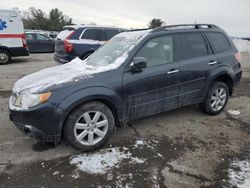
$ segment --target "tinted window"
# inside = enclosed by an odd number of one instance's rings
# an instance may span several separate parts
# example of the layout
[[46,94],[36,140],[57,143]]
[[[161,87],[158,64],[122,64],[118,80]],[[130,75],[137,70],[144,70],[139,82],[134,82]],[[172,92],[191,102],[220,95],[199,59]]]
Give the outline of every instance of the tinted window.
[[212,46],[213,49],[215,53],[221,52],[226,50],[230,48],[230,44],[228,40],[227,39],[224,34],[220,33],[215,33],[217,32],[212,33],[213,32],[209,33],[205,33],[205,34],[209,41]]
[[148,68],[149,67],[155,66],[157,65],[169,63],[173,61],[173,37],[171,36],[162,36],[150,40],[140,49],[136,56],[137,57],[144,57],[146,60]]
[[201,33],[186,33],[184,34],[179,34],[179,38],[181,50],[181,59],[187,59],[204,56],[208,54],[208,51],[206,42]]
[[34,38],[34,35],[30,33],[26,34],[24,35],[26,35],[26,39],[31,40],[35,39]]
[[36,34],[37,40],[49,40],[49,37],[46,36],[41,34],[37,34],[37,36]]
[[83,34],[81,38],[82,39],[88,39],[93,40],[104,41],[104,36],[103,38],[102,30],[100,29],[86,29]]
[[105,32],[107,40],[108,40],[119,33],[119,31],[117,30],[107,30],[109,29],[105,30]]

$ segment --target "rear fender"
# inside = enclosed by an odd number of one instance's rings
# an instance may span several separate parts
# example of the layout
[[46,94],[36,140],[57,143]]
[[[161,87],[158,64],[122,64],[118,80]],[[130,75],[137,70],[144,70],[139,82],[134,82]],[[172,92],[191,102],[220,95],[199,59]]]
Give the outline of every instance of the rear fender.
[[211,72],[206,81],[203,88],[203,92],[202,93],[204,94],[203,99],[204,99],[211,85],[214,81],[215,80],[220,76],[225,75],[229,76],[233,81],[234,79],[234,73],[233,71],[230,67],[226,66],[221,66],[217,68]]

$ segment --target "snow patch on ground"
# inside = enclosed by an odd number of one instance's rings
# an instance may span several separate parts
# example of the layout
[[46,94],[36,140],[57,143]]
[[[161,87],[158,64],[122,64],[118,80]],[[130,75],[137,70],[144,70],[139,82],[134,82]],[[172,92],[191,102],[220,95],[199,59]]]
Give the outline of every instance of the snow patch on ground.
[[233,38],[235,39],[232,39],[235,45],[240,52],[250,52],[250,41],[241,39]]
[[250,186],[250,162],[249,160],[245,160],[241,161],[236,160],[231,163],[229,171],[230,184],[239,188],[249,188]]
[[236,115],[234,116],[240,115],[240,111],[236,110],[228,110],[227,112],[232,115]]
[[86,172],[90,174],[103,174],[107,173],[110,169],[114,168],[118,168],[120,163],[125,159],[129,159],[129,163],[144,163],[144,160],[136,157],[132,157],[132,156],[131,152],[127,151],[121,151],[119,147],[115,147],[117,148],[112,148],[104,149],[94,153],[90,154],[82,154],[71,157],[70,162],[70,164],[75,164],[78,168],[80,170],[84,172]]

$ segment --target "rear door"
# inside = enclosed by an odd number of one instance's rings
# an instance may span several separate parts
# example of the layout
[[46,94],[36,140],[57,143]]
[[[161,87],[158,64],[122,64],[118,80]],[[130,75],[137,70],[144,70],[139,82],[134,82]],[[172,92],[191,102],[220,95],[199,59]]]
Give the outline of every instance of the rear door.
[[38,33],[37,32],[36,37],[38,44],[38,51],[41,52],[53,52],[54,50],[54,40],[49,38],[49,37],[43,34]]
[[212,52],[210,47],[204,36],[202,32],[190,32],[188,33],[181,33],[177,34],[178,42],[178,55],[180,67],[180,106],[183,106],[193,104],[199,102],[203,99],[203,95],[205,87],[204,87],[209,75],[217,66],[217,60]]
[[171,35],[164,36],[158,36],[149,40],[144,44],[134,57],[144,57],[147,63],[147,67],[143,71],[139,73],[133,73],[129,71],[126,71],[123,76],[123,87],[124,101],[126,101],[127,112],[127,116],[129,120],[135,119],[151,115],[162,112],[168,110],[173,109],[178,107],[179,97],[179,73],[178,71],[179,67],[178,63],[174,60],[174,37]]

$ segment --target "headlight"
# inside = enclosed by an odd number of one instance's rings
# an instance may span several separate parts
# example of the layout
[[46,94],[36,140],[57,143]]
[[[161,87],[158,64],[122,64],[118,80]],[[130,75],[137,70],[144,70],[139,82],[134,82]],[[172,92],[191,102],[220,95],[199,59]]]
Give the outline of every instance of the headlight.
[[15,106],[26,109],[37,105],[45,102],[48,100],[51,94],[51,92],[47,92],[49,93],[35,94],[31,94],[27,93],[21,94],[17,97],[15,103],[14,101],[14,106]]

